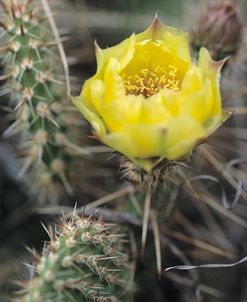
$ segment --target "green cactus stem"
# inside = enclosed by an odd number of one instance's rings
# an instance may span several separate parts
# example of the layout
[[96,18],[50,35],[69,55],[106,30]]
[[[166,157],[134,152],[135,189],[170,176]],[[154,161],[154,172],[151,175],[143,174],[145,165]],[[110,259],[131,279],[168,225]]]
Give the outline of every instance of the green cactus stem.
[[1,35],[4,45],[1,50],[4,73],[1,78],[5,83],[1,94],[10,93],[10,105],[13,116],[13,122],[6,130],[4,134],[7,137],[19,133],[19,141],[18,148],[24,160],[23,166],[19,173],[19,178],[29,174],[32,183],[32,191],[37,194],[42,201],[50,197],[54,200],[65,190],[72,195],[72,190],[69,180],[69,176],[75,162],[75,156],[80,148],[74,138],[76,130],[73,126],[73,113],[66,96],[62,64],[50,26],[40,1],[36,0],[2,0],[1,4],[4,10],[5,17],[1,23],[2,31]]
[[92,218],[80,218],[76,215],[72,220],[61,225],[55,232],[49,231],[49,235],[51,240],[47,247],[43,250],[43,255],[37,258],[37,263],[35,267],[36,275],[24,286],[26,293],[16,301],[29,302],[69,302],[67,301],[76,302],[90,301],[107,302],[128,301],[132,287],[133,277],[133,266],[130,264],[128,255],[123,247],[125,241],[122,234],[114,233],[112,226],[107,225],[102,222],[93,220]]

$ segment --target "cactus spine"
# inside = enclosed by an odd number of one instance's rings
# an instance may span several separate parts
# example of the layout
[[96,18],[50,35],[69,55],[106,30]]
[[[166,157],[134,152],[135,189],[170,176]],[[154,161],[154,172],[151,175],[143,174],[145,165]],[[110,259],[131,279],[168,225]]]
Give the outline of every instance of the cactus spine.
[[128,256],[123,249],[123,240],[122,235],[110,232],[111,228],[100,221],[95,221],[91,218],[80,218],[76,216],[70,221],[65,223],[54,233],[50,232],[51,241],[44,251],[42,256],[38,258],[37,264],[35,268],[37,276],[35,277],[25,285],[26,292],[24,297],[16,301],[34,302],[83,301],[113,302],[120,301],[127,301],[133,278],[133,271],[128,261]]
[[22,177],[27,172],[36,186],[32,186],[33,191],[39,192],[39,197],[44,200],[51,196],[54,201],[63,187],[71,194],[72,190],[68,180],[74,159],[73,157],[78,149],[76,143],[69,140],[74,137],[74,132],[71,128],[73,121],[71,110],[67,100],[62,77],[62,64],[56,49],[56,44],[40,1],[32,0],[1,1],[4,11],[5,18],[0,25],[3,29],[2,36],[6,44],[1,50],[5,74],[0,78],[6,81],[2,94],[9,91],[11,109],[14,114],[14,121],[5,132],[6,137],[21,132],[19,147],[22,156],[26,160],[18,176]]

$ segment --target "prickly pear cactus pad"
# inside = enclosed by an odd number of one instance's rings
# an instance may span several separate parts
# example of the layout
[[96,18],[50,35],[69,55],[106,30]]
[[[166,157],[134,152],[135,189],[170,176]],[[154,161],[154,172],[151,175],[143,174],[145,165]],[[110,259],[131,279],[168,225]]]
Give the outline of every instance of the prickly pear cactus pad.
[[62,60],[59,55],[56,42],[48,21],[49,15],[47,17],[39,0],[20,0],[10,1],[1,1],[4,17],[1,23],[1,42],[6,45],[1,47],[2,63],[4,67],[4,73],[0,79],[5,82],[1,94],[10,94],[10,106],[13,121],[3,134],[8,137],[16,133],[20,134],[18,149],[24,161],[23,166],[19,173],[20,178],[28,174],[32,180],[32,191],[38,194],[41,201],[52,196],[53,201],[65,189],[66,193],[73,194],[69,179],[69,175],[74,161],[74,156],[79,148],[76,143],[73,115],[66,94],[64,81]]
[[126,252],[123,248],[123,243],[126,241],[121,234],[113,232],[112,226],[107,225],[102,222],[95,221],[91,218],[80,218],[76,216],[69,222],[65,223],[57,229],[55,233],[50,232],[51,243],[44,250],[42,256],[38,258],[35,268],[36,276],[24,286],[27,292],[19,301],[32,302],[46,302],[50,301],[55,302],[62,301],[66,302],[71,301],[99,301],[105,302],[128,301],[128,296],[132,287],[133,271]]

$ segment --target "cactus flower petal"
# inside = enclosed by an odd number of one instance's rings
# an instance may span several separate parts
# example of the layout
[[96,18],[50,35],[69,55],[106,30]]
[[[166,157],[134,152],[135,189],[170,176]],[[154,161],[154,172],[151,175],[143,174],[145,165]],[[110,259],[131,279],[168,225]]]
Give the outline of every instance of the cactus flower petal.
[[156,17],[151,26],[141,33],[134,35],[115,46],[102,50],[96,45],[96,54],[98,67],[95,75],[85,82],[80,97],[72,98],[73,102],[91,124],[97,137],[107,145],[126,156],[146,170],[151,170],[155,163],[162,159],[177,160],[188,158],[198,143],[206,138],[219,126],[224,118],[222,111],[219,84],[221,66],[224,62],[214,62],[205,48],[201,48],[198,62],[190,56],[189,43],[187,34],[175,28],[165,25]]

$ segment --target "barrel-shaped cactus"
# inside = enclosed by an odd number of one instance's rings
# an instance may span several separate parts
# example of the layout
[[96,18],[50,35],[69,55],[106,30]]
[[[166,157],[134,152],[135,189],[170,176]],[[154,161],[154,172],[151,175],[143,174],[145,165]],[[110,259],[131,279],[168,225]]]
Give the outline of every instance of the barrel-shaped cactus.
[[67,97],[63,73],[63,66],[54,36],[48,22],[48,18],[39,0],[16,0],[12,1],[5,0],[1,1],[5,15],[0,24],[2,28],[1,41],[6,45],[1,47],[2,63],[4,67],[4,73],[0,78],[5,81],[1,95],[5,93],[10,93],[10,105],[13,121],[5,131],[5,136],[9,136],[17,133],[21,133],[18,145],[19,152],[25,161],[19,173],[20,177],[27,175],[31,176],[32,182],[32,190],[39,195],[40,199],[46,199],[51,195],[53,200],[65,189],[68,193],[72,193],[69,177],[69,173],[73,170],[74,156],[79,150],[76,140],[73,114]]
[[16,301],[35,302],[82,301],[99,301],[105,302],[128,301],[132,287],[133,277],[133,270],[129,260],[128,252],[124,248],[125,244],[125,240],[122,235],[114,232],[112,226],[107,225],[102,222],[96,221],[91,218],[80,218],[76,215],[71,221],[63,224],[54,232],[50,232],[51,241],[44,250],[42,256],[37,257],[37,263],[34,268],[35,270],[35,276],[24,286],[26,294]]

